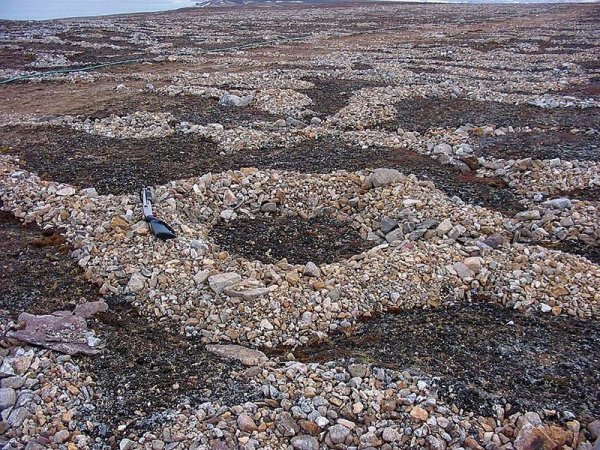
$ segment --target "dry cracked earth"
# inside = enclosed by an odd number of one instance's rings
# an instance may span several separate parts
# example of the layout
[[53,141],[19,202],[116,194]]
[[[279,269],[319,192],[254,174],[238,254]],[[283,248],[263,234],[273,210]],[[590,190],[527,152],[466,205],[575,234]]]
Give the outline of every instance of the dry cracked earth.
[[[0,445],[6,449],[382,449],[591,450],[600,448],[600,129],[599,5],[482,5],[350,3],[191,9],[162,13],[32,22],[0,21],[0,291]],[[175,240],[156,240],[143,220],[138,190],[152,186],[155,213],[175,229]]]

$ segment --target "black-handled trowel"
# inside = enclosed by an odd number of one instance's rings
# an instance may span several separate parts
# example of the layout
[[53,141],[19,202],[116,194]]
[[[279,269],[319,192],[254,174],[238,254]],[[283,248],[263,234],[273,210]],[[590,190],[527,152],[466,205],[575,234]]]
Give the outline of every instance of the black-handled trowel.
[[176,237],[173,229],[163,221],[158,219],[153,216],[152,203],[152,193],[149,187],[143,187],[140,194],[145,221],[148,222],[150,229],[155,236],[163,240],[172,239]]

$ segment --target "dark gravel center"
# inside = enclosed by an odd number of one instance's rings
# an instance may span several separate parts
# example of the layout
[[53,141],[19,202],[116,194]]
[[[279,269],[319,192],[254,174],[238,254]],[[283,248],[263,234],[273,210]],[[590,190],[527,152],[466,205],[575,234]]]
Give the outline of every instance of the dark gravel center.
[[402,311],[397,314],[388,314],[364,323],[350,336],[339,335],[325,345],[295,353],[298,359],[311,362],[351,358],[381,366],[402,370],[406,368],[440,377],[439,388],[441,394],[464,408],[490,415],[494,403],[508,403],[524,411],[546,409],[568,410],[583,416],[597,417],[600,412],[600,326],[597,322],[535,314],[527,315],[492,304],[479,304],[461,304],[435,309]]
[[261,215],[253,219],[245,218],[228,222],[220,221],[213,228],[211,234],[213,238],[222,248],[252,260],[257,259],[265,263],[275,263],[285,257],[290,264],[304,264],[310,261],[316,264],[325,264],[350,257],[368,250],[371,246],[368,242],[362,239],[359,234],[348,225],[329,217],[313,217],[306,220],[295,216],[280,216],[270,217]]

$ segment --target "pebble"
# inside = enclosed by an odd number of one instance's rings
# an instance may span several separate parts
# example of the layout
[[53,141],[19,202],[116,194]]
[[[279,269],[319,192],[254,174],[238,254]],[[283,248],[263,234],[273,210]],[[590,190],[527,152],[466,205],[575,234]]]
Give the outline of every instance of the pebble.
[[329,428],[328,434],[330,441],[334,444],[342,444],[350,433],[350,430],[346,427],[342,425],[334,425]]
[[291,443],[294,449],[299,450],[319,450],[319,443],[315,437],[306,435],[302,435],[300,436],[296,436],[291,439]]
[[11,407],[15,405],[16,401],[16,391],[12,388],[8,388],[2,387],[4,388],[0,388],[0,410],[4,410]]
[[242,279],[240,275],[234,272],[229,272],[213,275],[208,277],[208,283],[210,287],[214,293],[219,294],[223,292],[227,288],[234,285],[238,284]]
[[427,411],[423,408],[419,406],[415,406],[410,412],[410,416],[414,418],[415,419],[422,421],[426,421],[428,419],[429,415]]
[[249,415],[245,414],[241,414],[238,418],[237,420],[237,424],[240,429],[242,431],[251,433],[257,429],[256,423],[254,421]]

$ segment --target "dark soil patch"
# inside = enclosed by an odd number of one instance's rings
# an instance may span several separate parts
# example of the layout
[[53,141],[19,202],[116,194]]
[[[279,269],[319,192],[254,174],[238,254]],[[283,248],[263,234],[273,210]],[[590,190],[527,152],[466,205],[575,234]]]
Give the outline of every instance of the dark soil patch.
[[596,135],[588,135],[584,133],[575,134],[568,131],[552,131],[544,133],[511,133],[501,136],[482,137],[476,146],[476,153],[482,156],[505,159],[521,159],[525,158],[542,159],[550,159],[559,158],[567,160],[583,160],[596,161],[600,159],[600,138]]
[[597,322],[535,314],[527,315],[503,307],[486,304],[462,304],[436,309],[403,311],[396,314],[388,314],[361,324],[350,336],[338,335],[322,346],[294,351],[295,357],[308,363],[352,358],[379,366],[402,370],[408,369],[440,377],[438,390],[442,396],[468,410],[487,415],[493,414],[491,406],[497,403],[509,403],[521,411],[538,410],[543,408],[572,411],[581,416],[597,417],[600,412],[600,326]]
[[179,120],[204,125],[211,123],[220,123],[227,126],[236,126],[261,120],[266,121],[275,121],[277,117],[251,107],[240,108],[223,106],[219,104],[217,99],[205,98],[198,96],[186,94],[171,96],[166,94],[148,93],[144,93],[123,97],[117,97],[100,105],[95,105],[91,108],[85,108],[74,110],[72,114],[83,115],[92,119],[104,118],[114,115],[120,116],[140,111],[145,111],[157,113],[170,113]]
[[513,191],[500,178],[478,178],[470,174],[464,174],[454,167],[442,164],[428,157],[403,149],[377,148],[363,148],[328,139],[306,141],[294,146],[242,150],[231,155],[222,155],[216,144],[190,135],[176,134],[163,138],[133,139],[124,140],[97,136],[63,127],[44,126],[40,127],[9,126],[3,128],[1,145],[9,146],[9,151],[23,158],[28,168],[45,178],[85,187],[94,186],[102,194],[111,193],[116,194],[137,192],[142,186],[150,184],[163,184],[169,181],[200,175],[207,172],[218,172],[245,167],[299,171],[307,173],[327,173],[337,170],[355,171],[369,168],[390,167],[434,181],[437,187],[452,196],[457,195],[467,202],[514,214],[522,209]]
[[585,201],[600,202],[600,185],[595,187],[584,188],[578,189],[574,189],[567,191],[563,190],[556,193],[556,196],[562,197],[566,197],[570,199],[575,199]]
[[371,64],[360,62],[355,62],[351,67],[352,71],[353,70],[361,71],[370,70],[374,68]]
[[[202,345],[173,332],[169,324],[151,323],[122,300],[104,298],[111,305],[108,312],[98,314],[91,322],[94,329],[107,346],[101,354],[79,359],[82,369],[92,376],[96,385],[96,392],[103,394],[94,402],[93,419],[102,423],[93,431],[106,440],[116,431],[116,426],[125,422],[130,424],[129,428],[152,428],[157,425],[153,416],[181,401],[198,404],[208,400],[218,400],[225,403],[235,404],[251,399],[246,383],[232,381],[232,373],[243,368],[238,364],[218,359],[207,352]],[[0,254],[0,307],[15,316],[22,312],[44,314],[59,310],[72,310],[76,303],[100,300],[97,287],[84,279],[83,270],[69,257],[69,249],[62,235],[54,231],[41,229],[33,224],[25,226],[9,213],[0,211],[0,238],[3,243],[3,250]]]
[[9,212],[0,211],[0,240],[2,244],[0,255],[0,308],[8,310],[16,316],[22,312],[39,314],[52,312],[58,310],[72,309],[76,303],[95,300],[98,289],[85,280],[81,270],[70,257],[71,248],[65,244],[64,237],[56,230],[43,230],[34,224],[24,225]]
[[209,400],[217,400],[225,404],[240,404],[253,398],[248,385],[236,377],[235,372],[244,369],[239,363],[219,359],[207,352],[202,344],[173,332],[168,323],[153,323],[142,317],[126,301],[109,301],[110,308],[107,313],[98,314],[94,324],[97,333],[106,344],[107,350],[98,355],[80,360],[83,370],[90,373],[103,395],[95,403],[96,409],[92,412],[93,420],[102,423],[94,430],[102,439],[117,433],[116,428],[120,423],[128,423],[128,429],[152,429],[159,425],[161,412],[172,407],[178,402],[186,402],[194,406]]
[[303,90],[303,93],[310,97],[314,102],[309,108],[319,114],[327,116],[335,114],[348,104],[349,99],[355,91],[370,87],[380,87],[385,85],[376,82],[366,81],[335,79],[304,78],[304,80],[314,83],[314,88]]
[[491,208],[512,215],[522,209],[517,197],[501,178],[479,178],[470,173],[465,174],[455,167],[443,164],[427,156],[404,149],[394,149],[382,147],[364,148],[329,139],[308,140],[292,147],[267,149],[263,150],[259,167],[306,172],[328,173],[337,170],[353,171],[383,167],[397,169],[407,175],[414,174],[419,178],[432,180],[438,188],[450,196],[458,196],[466,202]]
[[600,62],[598,59],[594,60],[579,62],[577,64],[585,69],[590,72],[595,72],[599,70],[600,70]]
[[[40,71],[82,67],[92,64],[96,64],[129,59],[138,59],[148,54],[144,50],[134,47],[126,47],[117,49],[108,47],[95,48],[83,47],[78,45],[50,43],[33,41],[18,49],[0,48],[0,68],[6,68],[24,70],[26,69]],[[36,55],[42,53],[50,53],[56,55],[65,55],[68,63],[61,66],[43,66],[32,68],[27,66],[38,59]],[[148,55],[152,57],[156,55]]]
[[284,258],[291,264],[304,264],[310,261],[318,265],[331,263],[366,251],[372,247],[370,243],[362,239],[358,233],[347,224],[326,216],[313,217],[306,220],[296,216],[279,216],[271,217],[260,215],[253,219],[247,218],[226,222],[220,221],[213,227],[211,234],[219,246],[227,250],[253,260],[257,259],[265,263],[275,263]]
[[22,69],[36,60],[35,55],[25,51],[18,49],[9,48],[5,46],[0,46],[0,69]]
[[42,177],[85,187],[95,186],[100,194],[117,194],[137,192],[142,186],[152,184],[163,184],[172,180],[203,174],[208,166],[205,160],[209,154],[218,160],[225,157],[219,157],[216,143],[188,135],[176,134],[163,138],[130,139],[124,140],[93,135],[63,127],[50,126],[32,127],[11,126],[3,128],[3,145],[9,146],[11,152],[25,159],[27,167],[36,172]]
[[600,128],[600,111],[596,108],[542,108],[526,104],[516,105],[490,101],[486,102],[463,99],[434,99],[429,98],[404,100],[395,105],[398,111],[396,119],[384,124],[385,129],[394,130],[400,128],[422,132],[436,128],[457,128],[468,123],[478,126],[492,125],[501,126],[557,127],[561,129],[588,127]]
[[600,97],[600,78],[591,78],[588,83],[573,85],[560,91],[561,95],[578,97],[581,98],[596,98]]
[[553,250],[559,250],[568,253],[570,253],[585,257],[592,262],[600,265],[600,246],[587,243],[580,240],[566,239],[568,240],[554,242],[538,241],[532,242],[534,243]]

